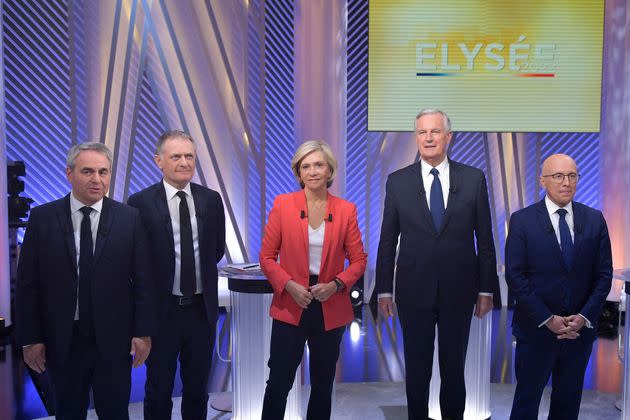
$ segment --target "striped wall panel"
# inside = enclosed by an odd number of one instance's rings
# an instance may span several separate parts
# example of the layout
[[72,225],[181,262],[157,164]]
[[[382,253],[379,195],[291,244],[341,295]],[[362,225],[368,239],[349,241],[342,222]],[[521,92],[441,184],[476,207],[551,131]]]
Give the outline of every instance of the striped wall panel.
[[34,199],[34,206],[62,197],[69,189],[65,176],[65,155],[71,143],[71,117],[68,10],[66,2],[62,0],[39,2],[24,0],[7,0],[2,3],[3,23],[2,31],[4,47],[6,127],[6,143],[8,160],[25,160],[27,170],[25,195]]
[[132,137],[133,151],[130,158],[131,170],[129,176],[129,184],[127,196],[139,191],[155,183],[162,178],[162,174],[153,159],[157,139],[166,129],[164,123],[161,119],[159,108],[152,89],[149,72],[145,71],[142,78],[142,84],[137,104],[138,109],[136,113],[135,130]]
[[290,0],[270,0],[265,2],[265,140],[265,181],[266,196],[265,209],[269,211],[276,195],[295,190],[296,184],[290,169],[290,164],[295,145],[294,108],[294,48],[293,44],[294,20],[294,3]]
[[[265,143],[264,92],[264,0],[251,0],[248,9],[247,46],[247,90],[245,94],[246,100],[246,111],[252,138],[248,139],[254,146],[256,150],[261,151]],[[257,260],[262,238],[262,230],[266,221],[265,204],[266,191],[263,187],[265,180],[265,175],[259,168],[264,167],[263,162],[256,162],[250,153],[250,158],[248,162],[247,198],[246,202],[248,218],[247,242],[249,249],[249,255],[252,260]]]
[[346,131],[347,135],[346,156],[346,198],[357,205],[359,226],[362,232],[366,232],[367,194],[367,132],[367,94],[368,12],[368,3],[362,0],[348,0],[347,61],[347,112]]

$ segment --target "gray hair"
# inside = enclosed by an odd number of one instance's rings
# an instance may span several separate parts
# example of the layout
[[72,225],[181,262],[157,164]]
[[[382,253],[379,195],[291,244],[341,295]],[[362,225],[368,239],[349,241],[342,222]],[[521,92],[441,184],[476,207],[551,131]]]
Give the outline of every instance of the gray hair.
[[69,150],[67,155],[66,164],[67,168],[73,170],[75,165],[75,161],[78,155],[83,151],[92,150],[100,153],[106,156],[109,161],[111,167],[113,160],[113,155],[111,151],[105,144],[98,142],[85,142],[72,146]]
[[306,156],[314,152],[318,151],[322,152],[330,170],[330,176],[327,182],[327,187],[331,186],[333,181],[336,176],[338,164],[336,159],[331,149],[328,144],[320,140],[311,140],[305,142],[299,146],[294,155],[291,162],[291,168],[301,188],[304,188],[305,186],[300,177],[300,167],[303,160]]
[[168,140],[173,139],[180,138],[188,140],[195,145],[194,141],[190,134],[180,130],[169,130],[160,135],[156,144],[156,155],[161,155],[162,151],[163,144]]
[[418,119],[426,115],[439,114],[443,115],[444,123],[445,127],[448,132],[451,132],[451,122],[449,117],[445,112],[440,110],[436,108],[425,108],[420,111],[417,115],[414,121],[414,128],[416,127],[416,123]]

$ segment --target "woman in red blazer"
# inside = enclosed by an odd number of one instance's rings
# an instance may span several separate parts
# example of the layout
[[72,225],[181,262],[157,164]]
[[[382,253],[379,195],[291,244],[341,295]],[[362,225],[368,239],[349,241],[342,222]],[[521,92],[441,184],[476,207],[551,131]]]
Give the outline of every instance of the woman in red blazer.
[[[337,162],[328,145],[320,141],[307,141],[299,147],[292,160],[292,169],[301,187],[301,191],[277,196],[268,218],[260,254],[260,264],[274,291],[270,314],[274,319],[272,328],[270,358],[268,364],[270,371],[264,398],[262,419],[276,420],[284,418],[287,396],[293,384],[296,370],[302,358],[305,342],[308,342],[311,390],[306,419],[330,419],[332,389],[340,344],[346,325],[354,319],[348,291],[364,272],[367,259],[357,221],[356,205],[329,194],[328,190],[336,174]],[[344,269],[346,258],[350,264]]]

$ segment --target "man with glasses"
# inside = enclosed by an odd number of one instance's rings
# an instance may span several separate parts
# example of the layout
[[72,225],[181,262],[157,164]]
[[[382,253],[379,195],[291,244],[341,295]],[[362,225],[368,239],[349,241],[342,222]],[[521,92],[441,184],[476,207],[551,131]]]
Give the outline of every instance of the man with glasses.
[[511,216],[505,252],[507,282],[516,299],[513,321],[513,334],[516,338],[515,370],[517,383],[510,419],[536,419],[543,389],[552,376],[552,390],[549,418],[578,419],[584,375],[596,335],[596,325],[611,284],[612,274],[612,261],[610,241],[606,223],[601,212],[573,200],[579,177],[575,160],[566,155],[557,154],[545,159],[539,184],[546,190],[546,197],[539,202],[516,212]]

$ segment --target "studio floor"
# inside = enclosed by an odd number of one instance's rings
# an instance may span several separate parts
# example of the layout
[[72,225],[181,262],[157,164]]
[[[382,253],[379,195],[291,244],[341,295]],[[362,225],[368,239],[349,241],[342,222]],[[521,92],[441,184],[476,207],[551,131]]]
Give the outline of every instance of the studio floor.
[[[404,390],[404,367],[400,326],[396,319],[385,321],[376,318],[368,306],[364,306],[363,313],[346,331],[337,368],[333,419],[406,419],[406,404]],[[580,420],[620,418],[620,412],[615,409],[614,402],[619,398],[623,382],[623,368],[619,359],[617,338],[601,338],[596,341],[586,374]],[[515,383],[513,368],[514,344],[510,326],[512,312],[506,309],[492,311],[492,321],[490,410],[493,419],[508,419]],[[46,417],[47,412],[28,373],[10,345],[3,345],[0,350],[0,418],[25,420]],[[217,349],[215,353],[209,390],[212,394],[211,399],[231,390],[231,365],[229,359],[229,315],[222,314],[218,325],[219,337]],[[132,419],[142,419],[142,401],[144,393],[145,369],[141,367],[133,370],[130,414]],[[178,399],[181,395],[181,382],[176,380],[173,419],[180,418]],[[232,416],[210,409],[208,418],[229,418]],[[540,418],[545,418],[548,395],[548,389],[541,405]],[[305,383],[303,393],[308,394],[308,375],[303,375]]]

